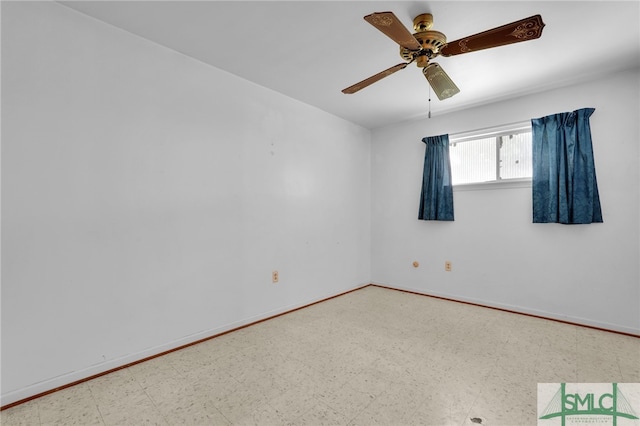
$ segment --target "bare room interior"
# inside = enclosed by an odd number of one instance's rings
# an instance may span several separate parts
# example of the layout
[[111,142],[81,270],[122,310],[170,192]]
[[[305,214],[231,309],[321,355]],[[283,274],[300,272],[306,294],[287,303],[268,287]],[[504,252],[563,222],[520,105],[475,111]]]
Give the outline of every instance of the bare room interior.
[[[427,425],[555,425],[542,383],[617,383],[629,402],[628,420],[640,414],[640,1],[1,1],[1,390],[2,424]],[[591,109],[590,128],[602,219],[587,224],[533,223],[532,178],[450,185],[455,220],[419,220],[426,173],[425,139],[445,134],[450,141],[585,108]],[[413,18],[429,13],[443,52],[435,59],[457,90],[445,93],[431,80],[422,46],[412,51],[384,32],[388,21],[362,18],[387,11],[413,33]],[[538,15],[536,39],[468,52],[462,38]]]

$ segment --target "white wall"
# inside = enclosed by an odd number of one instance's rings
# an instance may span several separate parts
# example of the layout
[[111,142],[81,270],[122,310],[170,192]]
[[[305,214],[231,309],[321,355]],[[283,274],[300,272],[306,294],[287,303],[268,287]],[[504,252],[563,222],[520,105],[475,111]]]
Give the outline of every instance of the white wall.
[[[637,69],[591,82],[414,122],[407,122],[374,131],[372,137],[372,282],[405,289],[622,331],[640,334],[639,213],[639,73]],[[517,122],[584,107],[595,107],[591,122],[596,166],[604,223],[587,225],[532,224],[531,188],[472,191],[454,191],[455,222],[430,222],[417,220],[425,148],[421,140],[425,136],[460,132]],[[444,271],[444,260],[451,260],[453,267],[451,272]],[[421,263],[417,270],[411,265],[415,259]]]
[[[2,405],[108,369],[270,315],[370,283],[370,131],[53,3],[2,3]],[[271,270],[280,271],[280,283],[271,284]]]

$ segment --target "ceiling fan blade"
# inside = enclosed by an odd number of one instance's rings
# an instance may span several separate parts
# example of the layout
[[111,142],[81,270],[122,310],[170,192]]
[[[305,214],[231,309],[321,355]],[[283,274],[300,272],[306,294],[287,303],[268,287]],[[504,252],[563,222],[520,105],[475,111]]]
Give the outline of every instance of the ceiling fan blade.
[[438,63],[432,62],[423,69],[423,73],[427,80],[439,99],[442,100],[446,99],[460,92],[459,88],[455,84],[439,65]]
[[508,24],[454,41],[448,43],[445,47],[441,49],[440,54],[446,57],[505,45],[539,38],[545,25],[540,15],[536,15]]
[[364,19],[398,44],[403,47],[410,50],[421,50],[421,45],[412,34],[392,12],[378,12],[365,16]]
[[389,68],[370,77],[362,81],[342,90],[342,93],[348,94],[352,94],[394,73],[400,70],[405,68],[410,63],[401,63]]

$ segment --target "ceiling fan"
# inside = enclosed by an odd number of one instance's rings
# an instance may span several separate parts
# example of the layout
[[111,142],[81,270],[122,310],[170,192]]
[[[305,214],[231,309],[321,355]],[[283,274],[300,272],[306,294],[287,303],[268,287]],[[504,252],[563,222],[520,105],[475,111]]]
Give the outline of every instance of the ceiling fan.
[[409,31],[392,12],[379,12],[365,16],[364,19],[394,41],[400,46],[400,55],[406,62],[400,63],[342,90],[346,94],[352,94],[406,67],[413,62],[422,69],[424,75],[440,100],[446,99],[458,93],[459,89],[438,63],[430,61],[440,55],[447,57],[539,38],[545,25],[540,15],[536,15],[447,43],[445,34],[431,29],[433,25],[433,16],[428,13],[417,15],[413,21],[414,35]]

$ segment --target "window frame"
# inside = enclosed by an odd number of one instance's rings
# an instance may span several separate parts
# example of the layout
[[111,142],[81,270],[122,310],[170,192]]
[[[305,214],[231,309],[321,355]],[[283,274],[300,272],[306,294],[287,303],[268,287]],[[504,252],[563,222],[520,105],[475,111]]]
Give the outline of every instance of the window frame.
[[[454,144],[463,142],[467,142],[478,139],[495,138],[512,135],[526,133],[532,133],[531,121],[524,121],[509,124],[480,129],[452,134],[449,135],[449,143],[450,147]],[[453,191],[485,190],[490,189],[524,188],[532,186],[532,177],[524,178],[510,178],[479,182],[463,183],[453,184]],[[499,168],[499,158],[496,158],[495,166]],[[496,149],[496,157],[498,156],[499,149]]]

